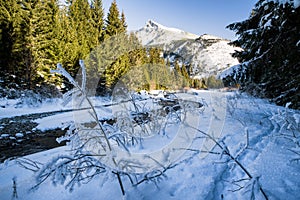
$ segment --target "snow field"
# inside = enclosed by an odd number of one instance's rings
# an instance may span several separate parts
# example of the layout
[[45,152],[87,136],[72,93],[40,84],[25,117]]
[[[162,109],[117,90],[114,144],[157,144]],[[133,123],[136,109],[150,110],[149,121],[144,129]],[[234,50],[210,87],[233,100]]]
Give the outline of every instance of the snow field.
[[[18,165],[18,160],[9,160],[0,165],[0,193],[1,199],[13,199],[14,194],[13,179],[16,180],[16,192],[19,199],[97,199],[172,199],[249,199],[253,197],[257,199],[264,199],[257,186],[261,186],[269,199],[299,199],[300,182],[299,163],[296,159],[300,156],[290,151],[299,149],[295,143],[298,139],[292,137],[292,132],[299,136],[299,111],[292,110],[271,104],[264,100],[258,99],[237,93],[226,93],[227,101],[226,116],[222,133],[218,138],[222,145],[228,148],[231,154],[235,156],[251,174],[253,177],[250,181],[245,174],[236,164],[220,151],[219,147],[215,147],[203,158],[198,155],[190,159],[185,160],[180,164],[165,173],[166,177],[162,177],[155,183],[151,182],[132,187],[128,179],[123,177],[126,194],[123,198],[116,178],[112,173],[101,174],[88,183],[75,188],[73,192],[66,191],[64,185],[53,185],[49,179],[36,190],[28,191],[34,184],[34,174]],[[213,99],[210,91],[191,91],[198,94],[197,98],[201,97],[206,100],[207,106],[201,116],[199,128],[205,132],[209,131],[209,124],[214,116],[214,108],[212,104]],[[60,147],[54,149],[26,156],[24,158],[37,161],[41,163],[46,163],[54,157],[68,153],[68,147]],[[71,115],[65,113],[35,120],[40,124],[38,128],[52,128],[61,126],[60,121],[68,122],[73,119]],[[292,119],[293,125],[285,125],[280,119]],[[159,143],[149,142],[149,148],[161,148]],[[195,149],[202,144],[200,140],[190,146]]]

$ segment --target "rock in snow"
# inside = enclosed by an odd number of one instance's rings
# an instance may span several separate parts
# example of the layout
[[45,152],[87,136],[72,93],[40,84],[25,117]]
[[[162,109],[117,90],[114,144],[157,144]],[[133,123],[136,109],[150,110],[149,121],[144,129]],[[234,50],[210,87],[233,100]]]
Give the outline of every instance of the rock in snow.
[[24,135],[22,133],[18,133],[14,135],[18,138],[22,138]]

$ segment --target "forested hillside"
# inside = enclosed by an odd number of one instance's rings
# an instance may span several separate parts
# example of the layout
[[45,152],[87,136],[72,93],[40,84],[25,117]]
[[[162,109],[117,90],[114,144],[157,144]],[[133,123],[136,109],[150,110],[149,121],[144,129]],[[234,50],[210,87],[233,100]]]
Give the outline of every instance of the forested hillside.
[[[69,87],[62,77],[50,73],[50,69],[55,69],[57,63],[61,63],[64,67],[72,76],[76,76],[79,66],[79,59],[86,59],[91,52],[104,41],[111,37],[118,35],[123,41],[117,45],[140,43],[134,34],[127,33],[127,26],[124,12],[120,13],[116,1],[113,1],[109,9],[106,18],[101,0],[86,0],[66,1],[66,5],[60,5],[58,0],[35,0],[31,1],[13,0],[0,0],[0,12],[0,72],[1,86],[4,88],[27,89],[35,89],[41,86],[54,86],[65,90]],[[146,49],[139,44],[139,48],[120,56],[106,66],[104,70],[97,69],[93,71],[93,75],[100,79],[97,90],[102,93],[111,88],[122,75],[127,72],[131,66],[140,65],[147,63],[165,63],[160,59],[160,49]]]

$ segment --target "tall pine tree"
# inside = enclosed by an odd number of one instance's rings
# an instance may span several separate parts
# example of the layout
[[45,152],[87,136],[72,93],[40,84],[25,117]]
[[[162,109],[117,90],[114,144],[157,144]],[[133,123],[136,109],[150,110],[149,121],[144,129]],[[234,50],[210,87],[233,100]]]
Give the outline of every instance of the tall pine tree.
[[78,60],[84,58],[90,51],[93,47],[93,45],[91,39],[90,31],[92,30],[93,23],[89,23],[92,21],[92,13],[90,7],[89,1],[87,0],[73,0],[75,1],[71,1],[71,3],[69,7],[69,14],[71,22],[72,28],[76,30],[76,36],[80,46],[80,48],[78,52]]
[[15,75],[16,79],[15,82],[19,84],[22,83],[31,88],[37,84],[48,83],[53,83],[57,81],[55,77],[50,75],[49,69],[55,66],[55,63],[59,61],[59,54],[58,43],[60,42],[57,36],[59,34],[58,25],[59,10],[57,1],[53,0],[33,0],[31,1],[2,1],[1,4],[1,28],[1,46],[0,55],[5,59],[1,60],[1,67],[3,70]]
[[125,33],[126,31],[126,25],[124,12],[121,17],[120,14],[120,13],[115,0],[111,3],[107,16],[106,23],[106,28],[105,32],[106,36],[113,36],[117,34]]
[[239,38],[231,44],[242,47],[245,51],[237,52],[233,55],[241,60],[243,69],[238,70],[239,74],[234,76],[240,78],[236,81],[246,90],[255,95],[268,98],[280,105],[284,105],[290,102],[292,108],[300,108],[300,74],[296,72],[300,69],[299,45],[300,35],[300,7],[296,8],[291,0],[284,3],[276,1],[259,0],[255,6],[248,20],[231,24],[227,28],[236,31]]
[[21,38],[20,32],[21,27],[20,27],[22,19],[22,12],[21,14],[22,9],[21,5],[15,0],[0,0],[0,73],[7,73],[15,75],[19,77],[19,71],[23,71],[17,67],[18,63],[19,57],[17,59],[16,48],[16,43]]
[[59,84],[60,82],[57,77],[50,73],[50,69],[55,68],[56,64],[61,61],[61,57],[60,40],[59,36],[61,32],[59,22],[60,13],[57,0],[39,0],[33,11],[34,12],[32,25],[33,29],[33,41],[36,47],[33,50],[34,65],[36,65],[36,75],[33,81],[37,83],[42,83]]
[[92,26],[92,33],[91,33],[94,38],[92,38],[92,41],[94,41],[93,46],[97,46],[103,41],[104,27],[104,13],[102,4],[102,0],[93,0],[91,3]]
[[123,10],[121,14],[121,20],[120,18],[121,22],[121,26],[120,31],[122,32],[126,32],[127,28],[126,18]]

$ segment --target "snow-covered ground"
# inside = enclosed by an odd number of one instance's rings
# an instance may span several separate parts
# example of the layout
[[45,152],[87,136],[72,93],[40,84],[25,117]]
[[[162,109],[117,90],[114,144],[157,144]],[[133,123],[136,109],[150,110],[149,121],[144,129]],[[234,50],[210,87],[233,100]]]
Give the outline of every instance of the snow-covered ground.
[[23,102],[22,100],[18,99],[13,99],[1,98],[0,101],[0,119],[3,118],[17,116],[28,114],[38,113],[45,112],[57,111],[62,110],[69,109],[72,107],[65,107],[61,105],[62,101],[62,100],[58,98],[56,99],[48,99],[45,101],[40,103],[36,103],[32,104],[32,103],[28,104],[28,102]]
[[[259,188],[263,190],[269,199],[300,199],[300,165],[299,161],[300,157],[300,115],[299,111],[273,105],[264,100],[251,97],[238,93],[223,93],[216,91],[198,91],[194,90],[186,94],[179,94],[180,98],[197,100],[201,99],[206,102],[205,110],[199,114],[200,118],[198,128],[207,133],[213,134],[223,148],[223,150],[216,146],[211,151],[201,146],[190,145],[193,150],[203,151],[190,159],[184,160],[178,165],[166,171],[165,176],[155,183],[149,182],[133,187],[127,178],[122,177],[126,194],[123,198],[116,176],[111,173],[101,174],[88,183],[75,188],[71,193],[64,186],[59,184],[53,185],[49,179],[36,190],[29,190],[35,183],[35,175],[32,171],[22,168],[18,163],[27,159],[43,164],[50,162],[55,157],[68,153],[69,147],[61,147],[26,156],[16,160],[9,160],[0,165],[0,199],[22,199],[27,200],[34,199],[75,199],[101,199],[105,200],[116,199],[192,199],[253,199],[264,199],[263,195]],[[38,128],[43,129],[61,127],[63,123],[69,123],[73,120],[74,115],[69,113],[59,113],[54,115],[34,120],[39,124]],[[17,113],[24,114],[28,112],[33,112],[22,107],[16,108],[15,112],[10,112],[10,106],[1,109],[1,116],[13,116]],[[40,108],[34,112],[49,110],[63,109],[54,103],[45,108]],[[251,179],[234,160],[229,158],[225,151],[229,152],[247,171],[251,175]],[[101,109],[101,117],[110,116],[109,108]],[[161,148],[161,142],[154,142],[151,147]],[[107,100],[100,100],[100,105],[106,104]],[[78,113],[74,116],[84,116],[84,114]],[[209,153],[205,153],[206,149]]]

